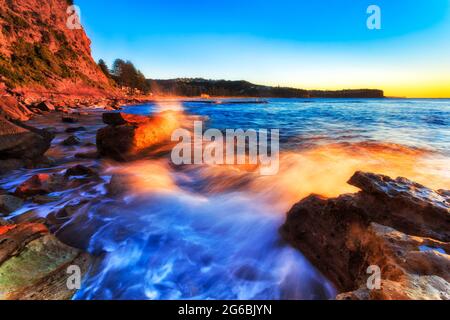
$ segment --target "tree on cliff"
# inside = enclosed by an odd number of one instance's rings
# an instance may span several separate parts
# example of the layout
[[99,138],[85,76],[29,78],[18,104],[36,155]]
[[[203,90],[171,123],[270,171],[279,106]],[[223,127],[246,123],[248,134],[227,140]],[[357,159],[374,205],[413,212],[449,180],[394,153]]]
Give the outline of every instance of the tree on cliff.
[[98,65],[103,73],[109,78],[111,78],[111,74],[109,69],[104,60],[102,59],[101,58],[98,62]]
[[111,72],[113,78],[119,86],[127,87],[133,89],[137,89],[145,93],[146,93],[150,90],[145,77],[141,71],[137,70],[133,63],[130,61],[125,61],[121,59],[116,59],[113,64]]

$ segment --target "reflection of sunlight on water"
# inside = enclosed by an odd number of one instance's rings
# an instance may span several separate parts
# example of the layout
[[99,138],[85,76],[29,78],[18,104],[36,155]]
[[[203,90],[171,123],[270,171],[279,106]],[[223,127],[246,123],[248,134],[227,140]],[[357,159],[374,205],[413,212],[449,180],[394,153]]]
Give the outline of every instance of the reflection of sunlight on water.
[[428,170],[428,166],[437,170],[436,164],[427,152],[386,144],[368,144],[345,145],[334,144],[281,155],[281,171],[277,176],[263,177],[248,171],[226,166],[206,166],[172,169],[165,160],[142,161],[112,168],[108,170],[129,177],[129,191],[126,203],[90,208],[90,215],[98,221],[91,222],[98,225],[88,247],[91,252],[106,252],[96,269],[91,274],[77,298],[102,299],[106,298],[181,299],[298,299],[332,298],[335,292],[330,284],[295,250],[281,243],[277,230],[284,220],[284,212],[303,197],[315,193],[332,196],[357,190],[345,183],[356,170],[365,170],[384,173],[394,176],[403,176],[439,187],[449,182],[439,171]]
[[331,144],[318,146],[295,152],[283,152],[280,156],[280,170],[278,174],[273,176],[261,176],[244,169],[240,170],[235,166],[215,166],[203,168],[201,173],[207,186],[206,191],[218,192],[240,188],[253,193],[257,196],[267,200],[271,198],[271,203],[278,206],[280,212],[285,212],[295,203],[313,193],[328,197],[335,197],[345,193],[358,192],[357,188],[346,183],[356,171],[364,171],[387,175],[395,178],[401,176],[425,185],[434,189],[450,189],[450,175],[448,171],[449,158],[423,150],[413,149],[394,144],[380,143],[355,143],[353,144]]

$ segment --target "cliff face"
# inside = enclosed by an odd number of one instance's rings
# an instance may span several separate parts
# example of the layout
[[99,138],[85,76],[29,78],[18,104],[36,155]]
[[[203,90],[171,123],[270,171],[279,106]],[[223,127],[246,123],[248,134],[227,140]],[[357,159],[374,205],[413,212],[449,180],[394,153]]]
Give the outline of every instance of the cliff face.
[[112,88],[108,80],[91,57],[90,42],[83,29],[74,29],[66,27],[71,14],[66,12],[73,1],[67,0],[0,0],[0,83],[9,88],[26,93],[41,92],[63,93],[79,92],[85,90],[94,92],[99,90]]

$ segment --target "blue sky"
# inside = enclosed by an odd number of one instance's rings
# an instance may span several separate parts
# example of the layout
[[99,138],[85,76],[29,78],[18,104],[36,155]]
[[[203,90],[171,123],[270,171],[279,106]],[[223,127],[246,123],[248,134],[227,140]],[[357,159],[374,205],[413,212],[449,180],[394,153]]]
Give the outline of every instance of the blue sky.
[[[402,96],[434,96],[446,94],[445,84],[450,97],[450,0],[317,0],[313,1],[295,0],[214,0],[131,1],[105,0],[75,0],[76,4],[80,6],[82,22],[91,40],[94,58],[104,58],[109,64],[116,58],[130,59],[150,78],[200,77],[218,79],[243,79],[263,84],[329,89],[369,87],[385,89],[388,94]],[[375,3],[381,8],[382,30],[370,30],[366,27],[367,7]]]

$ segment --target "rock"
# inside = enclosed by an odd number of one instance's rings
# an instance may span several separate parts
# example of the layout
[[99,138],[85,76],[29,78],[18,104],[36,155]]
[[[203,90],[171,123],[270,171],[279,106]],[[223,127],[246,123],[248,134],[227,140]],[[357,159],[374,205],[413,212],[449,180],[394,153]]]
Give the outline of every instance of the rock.
[[[283,238],[297,248],[331,280],[342,294],[337,297],[341,299],[450,299],[450,255],[450,226],[449,201],[443,195],[432,190],[403,178],[391,179],[385,176],[358,172],[348,182],[362,189],[360,193],[343,195],[333,199],[326,199],[315,195],[311,195],[294,206],[288,213],[286,222],[280,230]],[[367,290],[367,268],[372,265],[381,267],[382,285],[380,290]],[[422,252],[422,246],[438,249]]]
[[25,161],[18,159],[8,159],[4,160],[0,160],[0,175],[3,174],[7,173],[14,170],[17,170],[25,166]]
[[164,143],[170,142],[170,138],[174,130],[180,127],[179,114],[174,112],[167,112],[158,114],[151,118],[141,116],[129,115],[118,113],[107,113],[103,114],[104,122],[110,125],[97,131],[97,149],[100,155],[105,157],[109,157],[118,161],[126,161],[135,159],[147,151]]
[[106,185],[106,188],[108,192],[108,195],[112,197],[120,196],[124,194],[129,190],[130,186],[130,181],[128,176],[124,174],[113,174],[111,178],[110,183]]
[[56,107],[56,111],[64,113],[67,113],[65,114],[69,113],[69,108],[66,106],[56,106],[55,109]]
[[93,169],[82,165],[78,165],[74,167],[68,169],[65,174],[67,177],[76,176],[91,176],[96,177],[98,176],[97,172]]
[[45,195],[49,193],[63,189],[67,182],[64,176],[56,174],[39,174],[32,177],[20,185],[15,191],[15,195],[19,197],[24,198],[32,197],[38,195]]
[[118,126],[126,124],[134,124],[136,125],[148,123],[150,119],[149,117],[124,113],[108,112],[109,113],[104,113],[102,114],[102,118],[104,123],[112,126]]
[[[369,299],[376,300],[450,300],[450,252],[450,244],[437,241],[431,239],[412,236],[407,235],[392,228],[372,223],[361,237],[353,237],[348,240],[350,246],[364,254],[367,266],[381,266],[381,288],[377,290],[369,290],[367,284],[367,278],[371,275],[362,273],[360,281],[362,285],[354,291],[338,295],[337,300],[365,300]],[[428,250],[422,250],[425,246]]]
[[67,123],[77,123],[79,121],[78,118],[77,118],[73,116],[63,116],[62,118],[62,122]]
[[34,114],[41,115],[43,114],[43,111],[37,108],[32,108],[30,109]]
[[[74,112],[75,115],[82,116],[87,116],[90,114],[87,112],[83,112],[77,111],[79,112]],[[84,107],[89,108],[89,106],[86,106]]]
[[9,214],[15,211],[20,208],[23,204],[23,200],[14,196],[8,195],[0,195],[0,214]]
[[20,123],[13,123],[5,119],[0,117],[0,160],[16,159],[25,160],[35,160],[41,158],[43,155],[50,147],[53,135],[43,130],[39,130]]
[[49,226],[50,230],[55,231],[61,229],[59,228],[72,219],[72,217],[76,214],[78,210],[82,210],[84,206],[88,205],[88,201],[81,201],[80,203],[67,205],[63,208],[55,212],[50,213],[47,217],[47,225]]
[[36,105],[35,108],[39,109],[39,110],[47,112],[54,111],[55,111],[55,108],[53,104],[47,101],[43,101]]
[[52,235],[44,225],[33,223],[24,223],[0,227],[0,299],[5,300],[55,300],[70,299],[76,291],[67,288],[67,267],[72,266],[78,266],[84,275],[90,263],[90,257],[86,254],[62,243]]
[[98,159],[100,157],[97,151],[92,151],[94,152],[79,153],[75,154],[75,158],[82,159]]
[[28,108],[18,101],[15,97],[11,96],[2,96],[0,99],[0,115],[8,119],[23,121],[29,120],[32,115],[32,113]]
[[62,142],[62,145],[67,146],[72,146],[80,144],[81,142],[77,137],[72,135],[72,136],[69,137]]
[[47,132],[51,135],[54,136],[59,133],[57,128],[53,127],[46,127],[45,130]]
[[39,212],[35,210],[29,210],[29,211],[14,217],[10,220],[12,220],[14,224],[29,223],[39,223],[46,224],[46,218],[40,216]]
[[64,131],[67,133],[73,133],[82,131],[86,131],[86,128],[81,126],[82,127],[74,127],[68,128]]
[[369,173],[357,172],[348,183],[359,188],[363,191],[356,197],[358,206],[366,211],[370,211],[370,216],[371,220],[380,224],[391,226],[408,234],[413,234],[425,237],[429,237],[448,242],[450,239],[450,198],[440,194],[433,190],[404,178],[392,179],[386,176]]
[[34,196],[32,199],[33,202],[39,204],[44,204],[51,203],[57,201],[61,199],[60,197],[57,197],[45,195],[36,195],[38,196]]

